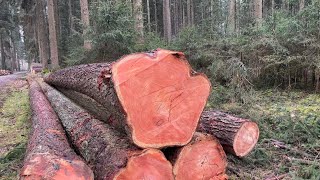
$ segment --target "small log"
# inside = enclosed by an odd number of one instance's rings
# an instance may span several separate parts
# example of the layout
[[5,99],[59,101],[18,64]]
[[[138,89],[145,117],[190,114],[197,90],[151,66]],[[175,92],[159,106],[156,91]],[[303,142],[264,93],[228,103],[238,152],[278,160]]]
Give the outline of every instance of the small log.
[[93,180],[94,178],[92,171],[75,152],[71,149],[66,136],[57,116],[44,95],[39,86],[35,81],[29,80],[30,88],[30,101],[32,112],[32,133],[30,135],[23,167],[20,173],[20,179],[52,179],[59,180],[72,179]]
[[198,131],[210,134],[218,138],[225,150],[239,157],[243,157],[247,155],[253,149],[257,142],[259,138],[259,128],[257,124],[247,119],[239,118],[228,114],[223,112],[211,110],[209,111],[205,111],[202,113],[200,121],[197,129]]
[[107,63],[82,65],[68,68],[54,72],[45,78],[45,81],[53,86],[73,90],[86,95],[95,100],[108,109],[109,117],[103,121],[113,121],[116,127],[122,131],[126,131],[136,145],[143,148],[160,148],[168,146],[179,146],[187,144],[191,139],[196,128],[210,91],[210,83],[205,75],[195,73],[187,62],[183,53],[159,49],[155,51],[147,53],[140,53],[129,55],[112,64]]
[[226,155],[221,145],[218,140],[209,134],[195,133],[195,134],[191,142],[185,146],[180,148],[177,148],[169,155],[170,159],[174,166],[173,168],[173,172],[176,180],[198,180],[209,179],[222,180],[227,179],[226,171],[227,163],[226,159]]
[[[115,177],[124,177],[133,175],[137,176],[158,176],[159,179],[167,179],[167,177],[173,177],[171,164],[167,161],[161,151],[157,150],[148,150],[142,151],[133,145],[128,138],[111,127],[92,116],[85,110],[80,107],[67,98],[57,90],[42,82],[41,85],[50,102],[57,113],[67,133],[75,147],[93,169],[95,174],[95,179],[118,179]],[[133,173],[130,166],[135,167],[134,171]],[[129,162],[134,161],[133,165],[126,163]]]

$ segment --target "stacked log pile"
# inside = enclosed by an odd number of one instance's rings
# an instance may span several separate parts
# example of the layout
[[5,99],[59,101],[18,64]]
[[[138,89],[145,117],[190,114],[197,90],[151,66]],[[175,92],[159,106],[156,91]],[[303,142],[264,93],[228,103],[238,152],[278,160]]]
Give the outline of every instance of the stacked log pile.
[[11,74],[13,73],[9,70],[4,70],[0,69],[0,76],[2,76]]
[[44,82],[39,82],[44,92],[58,116],[73,146],[93,170],[95,179],[173,179],[227,179],[226,170],[227,164],[225,151],[240,157],[247,155],[253,148],[259,137],[259,128],[254,122],[232,116],[226,113],[211,110],[203,112],[208,97],[210,93],[210,83],[205,75],[194,72],[186,61],[183,53],[159,49],[152,52],[128,55],[114,63],[87,64],[59,70],[44,78]]

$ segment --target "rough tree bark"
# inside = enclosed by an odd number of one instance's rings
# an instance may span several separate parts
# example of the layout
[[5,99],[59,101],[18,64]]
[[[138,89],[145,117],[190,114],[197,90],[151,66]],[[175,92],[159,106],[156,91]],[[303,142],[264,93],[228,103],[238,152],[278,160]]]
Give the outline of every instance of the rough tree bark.
[[57,116],[36,81],[29,80],[30,88],[30,101],[32,112],[32,132],[30,136],[23,168],[20,173],[20,179],[54,179],[58,180],[69,179],[80,179],[93,180],[93,174],[91,170],[75,152],[70,147],[66,136]]
[[90,25],[89,17],[88,0],[80,0],[81,14],[81,18],[83,25],[83,31],[84,45],[84,49],[88,50],[92,49],[92,45],[90,40],[89,40],[87,36],[88,36],[88,29]]
[[207,111],[203,112],[200,120],[199,125],[197,131],[204,132],[210,134],[218,138],[225,150],[239,157],[242,157],[248,154],[253,149],[257,142],[259,137],[259,129],[257,124],[247,119],[244,119],[232,116],[224,112],[216,111],[210,110],[212,111]]
[[48,0],[48,16],[49,32],[50,50],[51,60],[52,68],[55,69],[59,68],[58,47],[57,40],[56,23],[54,10],[55,8],[55,4],[53,1],[55,0]]
[[227,164],[226,155],[221,145],[218,140],[209,134],[195,133],[195,134],[191,142],[185,146],[180,148],[176,148],[167,154],[169,158],[173,164],[173,173],[176,180],[192,180],[213,179],[222,180],[227,179],[226,170]]
[[149,149],[149,150],[142,151],[135,147],[127,138],[106,124],[96,119],[85,110],[71,101],[58,91],[43,82],[42,87],[53,107],[57,113],[65,129],[73,144],[93,169],[95,173],[95,179],[120,179],[141,179],[144,177],[157,177],[157,179],[173,179],[171,164],[165,158],[161,151]]
[[159,50],[152,52],[129,55],[121,59],[113,65],[108,63],[83,65],[72,67],[57,71],[45,78],[45,81],[57,87],[73,90],[86,95],[95,100],[107,109],[110,116],[103,121],[111,121],[114,126],[121,130],[125,129],[136,145],[146,148],[147,147],[158,148],[177,145],[185,145],[190,141],[195,130],[201,113],[205,105],[210,89],[210,83],[204,74],[195,74],[191,69],[185,58],[183,53],[164,50]]

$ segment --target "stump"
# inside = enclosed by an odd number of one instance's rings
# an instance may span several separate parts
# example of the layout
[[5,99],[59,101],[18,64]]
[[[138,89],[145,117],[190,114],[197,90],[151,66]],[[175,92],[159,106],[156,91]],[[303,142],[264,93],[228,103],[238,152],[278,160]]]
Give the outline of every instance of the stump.
[[173,154],[171,154],[171,161],[173,164],[173,172],[176,180],[194,180],[211,179],[222,180],[227,179],[227,175],[225,174],[227,165],[226,155],[223,149],[218,140],[210,135],[206,134],[199,133],[195,133],[195,134],[191,142],[185,146],[174,150]]
[[137,146],[144,148],[160,148],[170,146],[181,146],[186,144],[190,141],[199,121],[200,116],[210,92],[210,83],[205,75],[194,73],[185,59],[184,53],[158,49],[157,51],[146,53],[139,53],[126,56],[113,64],[108,63],[83,65],[67,68],[53,73],[46,77],[45,81],[50,84],[57,87],[73,90],[86,95],[95,100],[102,105],[108,110],[109,117],[103,121],[112,122],[118,129],[126,131]]
[[198,131],[207,133],[212,135],[218,138],[225,150],[239,157],[243,157],[252,151],[258,140],[259,136],[259,129],[256,123],[246,119],[236,117],[223,112],[211,110],[210,111],[206,111],[202,113],[198,128],[197,129]]
[[20,173],[20,179],[53,179],[57,180],[74,179],[93,180],[93,174],[91,170],[75,152],[71,148],[65,135],[58,118],[39,86],[35,81],[29,80],[30,88],[30,101],[32,112],[32,131],[30,135],[23,167]]
[[[171,176],[172,178],[172,167],[159,150],[148,150],[142,151],[133,145],[128,138],[111,127],[92,116],[85,110],[71,101],[55,89],[44,83],[40,83],[50,102],[57,113],[64,127],[74,146],[84,158],[89,165],[93,168],[95,175],[95,179],[120,179],[114,177],[129,177],[134,175],[138,177],[143,176],[149,177],[155,174],[159,175],[158,178],[166,179]],[[135,167],[135,172],[132,172],[131,167]],[[133,165],[129,162],[134,161]]]

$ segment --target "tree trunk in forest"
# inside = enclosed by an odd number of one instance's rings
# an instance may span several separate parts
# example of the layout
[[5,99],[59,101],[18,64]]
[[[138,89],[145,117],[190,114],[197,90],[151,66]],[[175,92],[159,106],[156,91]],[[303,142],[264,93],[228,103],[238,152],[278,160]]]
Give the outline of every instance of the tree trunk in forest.
[[132,1],[133,5],[133,15],[135,23],[134,24],[135,29],[138,35],[138,41],[139,43],[143,43],[144,39],[144,34],[143,17],[143,13],[142,0],[134,0]]
[[73,15],[73,11],[72,0],[68,0],[68,17],[69,15],[68,19],[69,18],[70,31],[71,33],[74,29],[74,24]]
[[315,90],[318,94],[320,91],[320,68],[316,68],[315,70],[315,74],[316,82]]
[[244,119],[232,116],[226,113],[217,111],[206,111],[202,113],[198,128],[198,131],[210,134],[218,138],[225,150],[239,157],[242,157],[246,155],[253,149],[257,142],[259,137],[259,129],[257,124],[247,119]]
[[4,71],[6,68],[6,60],[4,48],[4,44],[3,35],[1,31],[0,32],[0,38],[1,52],[1,67]]
[[191,26],[191,0],[187,0],[187,20],[188,26]]
[[48,16],[49,32],[50,50],[51,60],[52,68],[55,69],[59,68],[58,50],[57,38],[56,27],[56,23],[54,11],[55,7],[54,8],[55,3],[53,1],[55,0],[48,0]]
[[158,49],[157,51],[146,53],[139,53],[127,56],[121,59],[112,65],[107,63],[82,65],[68,68],[50,74],[44,81],[55,86],[76,91],[86,95],[95,100],[109,110],[110,116],[104,121],[112,121],[115,126],[120,130],[126,130],[133,140],[136,145],[145,148],[158,148],[177,145],[184,145],[188,143],[192,137],[209,94],[210,88],[210,82],[204,75],[195,73],[190,74],[191,69],[185,58],[183,53]]
[[275,0],[271,0],[271,11],[272,17],[274,15],[275,9]]
[[147,21],[148,25],[147,23],[148,31],[149,32],[151,32],[151,21],[150,6],[150,0],[147,0]]
[[191,0],[191,10],[190,8],[191,14],[191,24],[193,27],[194,23],[194,5],[193,0]]
[[236,0],[230,0],[229,3],[229,8],[228,23],[228,28],[229,34],[234,34],[236,30]]
[[95,174],[95,179],[101,180],[104,179],[142,179],[144,175],[147,177],[158,176],[159,179],[173,179],[172,174],[172,166],[165,158],[161,151],[155,150],[148,150],[142,151],[133,146],[128,139],[112,128],[96,119],[85,110],[75,104],[58,91],[43,82],[42,87],[53,107],[58,114],[60,120],[72,142],[79,152],[94,170]]
[[256,24],[259,28],[262,24],[263,16],[263,0],[254,0],[254,13]]
[[83,26],[83,31],[84,45],[84,49],[86,50],[90,50],[92,49],[92,45],[90,39],[86,36],[88,36],[88,32],[90,24],[89,17],[88,0],[80,0],[81,14],[81,18]]
[[43,68],[48,68],[49,51],[48,44],[48,38],[47,27],[45,19],[45,7],[43,1],[44,0],[39,0],[36,6],[38,16],[37,17],[37,21],[38,21],[37,25],[38,39],[38,45],[40,61],[42,64]]
[[305,0],[299,0],[299,11],[302,11],[304,9],[305,5]]
[[227,165],[226,155],[221,145],[218,140],[209,134],[195,133],[192,141],[185,146],[180,148],[176,148],[171,152],[168,153],[171,161],[173,165],[173,173],[176,180],[185,180],[208,179],[216,179],[223,180],[227,179],[226,171]]
[[32,115],[32,133],[30,135],[23,167],[20,173],[20,179],[84,179],[93,180],[93,174],[91,170],[71,148],[65,135],[62,127],[57,116],[36,81],[29,80],[30,88],[30,103],[33,114]]
[[169,43],[170,42],[172,38],[172,34],[171,19],[170,4],[170,0],[163,0],[163,20],[164,36],[165,40]]
[[157,0],[154,0],[154,9],[155,23],[155,32],[158,33],[158,18],[157,11],[158,13],[157,8]]
[[13,31],[11,31],[10,34],[10,40],[12,48],[11,54],[12,60],[12,64],[11,68],[13,70],[11,70],[12,72],[17,70],[17,66],[16,62],[17,64],[16,60],[17,62],[16,53],[16,47],[13,37]]

